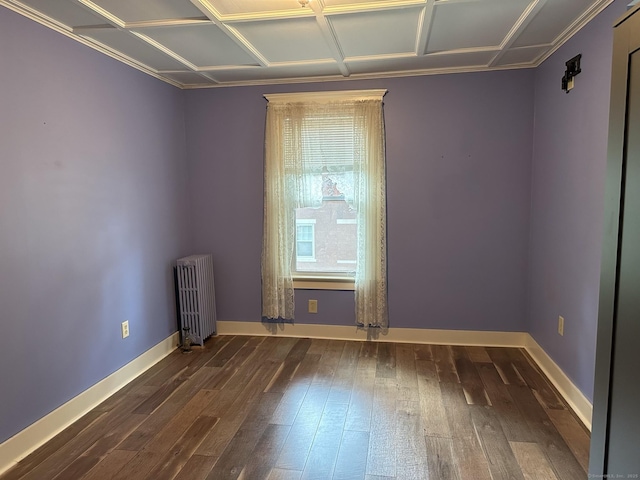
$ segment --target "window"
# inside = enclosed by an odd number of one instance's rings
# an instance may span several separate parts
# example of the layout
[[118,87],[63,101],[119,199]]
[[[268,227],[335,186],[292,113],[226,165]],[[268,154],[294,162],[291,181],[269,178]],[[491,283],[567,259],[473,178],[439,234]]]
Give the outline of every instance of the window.
[[267,95],[267,123],[265,131],[265,210],[262,259],[263,319],[293,319],[294,279],[303,277],[318,279],[349,278],[354,283],[357,322],[364,326],[386,326],[386,210],[384,136],[382,101],[385,90],[371,91]]
[[298,265],[301,263],[315,262],[315,219],[296,219],[296,260],[298,268],[302,268]]

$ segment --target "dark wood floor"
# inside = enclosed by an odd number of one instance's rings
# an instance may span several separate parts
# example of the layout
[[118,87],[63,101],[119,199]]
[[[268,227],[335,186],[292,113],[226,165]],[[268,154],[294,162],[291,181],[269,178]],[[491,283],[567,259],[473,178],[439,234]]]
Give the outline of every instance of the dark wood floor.
[[232,479],[364,479],[369,480],[396,479],[468,480],[497,479],[574,480],[586,478],[589,441],[588,433],[521,349],[375,343],[265,337],[216,337],[189,354],[174,352],[7,472],[0,480],[31,480]]

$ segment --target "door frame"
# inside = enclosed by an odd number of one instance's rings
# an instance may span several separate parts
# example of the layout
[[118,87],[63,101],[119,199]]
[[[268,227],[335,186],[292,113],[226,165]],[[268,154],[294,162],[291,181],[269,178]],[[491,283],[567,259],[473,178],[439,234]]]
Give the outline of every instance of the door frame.
[[600,475],[606,474],[609,437],[609,413],[613,355],[615,347],[613,343],[615,328],[617,292],[619,269],[622,203],[624,197],[625,151],[625,136],[628,96],[629,56],[640,48],[640,5],[637,5],[615,22],[609,127],[605,192],[605,213],[601,268],[594,390],[594,407],[593,411],[589,468],[589,474]]

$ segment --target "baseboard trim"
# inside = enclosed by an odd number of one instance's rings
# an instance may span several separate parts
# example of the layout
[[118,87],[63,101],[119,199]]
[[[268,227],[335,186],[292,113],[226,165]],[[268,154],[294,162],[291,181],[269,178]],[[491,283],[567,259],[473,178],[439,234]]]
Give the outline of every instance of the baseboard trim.
[[371,329],[369,333],[378,334],[368,339],[367,331],[351,326],[340,326],[313,324],[271,324],[258,322],[228,321],[217,321],[217,331],[219,335],[242,335],[265,336],[300,337],[362,341],[370,340],[375,341],[401,343],[414,343],[483,346],[507,346],[524,347],[528,333],[522,332],[476,331],[401,328],[389,328],[387,332],[383,334],[376,329]]
[[549,379],[558,391],[576,414],[587,428],[591,432],[593,405],[587,398],[575,385],[571,380],[535,340],[531,335],[527,334],[527,341],[524,347],[532,358]]
[[[480,346],[495,346],[524,348],[544,373],[587,428],[591,431],[592,404],[534,339],[528,332],[517,332],[446,330],[399,328],[389,328],[388,332],[370,340],[383,342],[437,344]],[[359,330],[354,326],[338,326],[311,324],[265,324],[260,322],[226,321],[217,321],[218,335],[242,335],[265,336],[300,337],[362,341],[368,340],[366,331]]]
[[179,333],[175,332],[118,370],[75,397],[7,440],[0,445],[0,475],[81,417],[135,378],[176,349],[179,342]]

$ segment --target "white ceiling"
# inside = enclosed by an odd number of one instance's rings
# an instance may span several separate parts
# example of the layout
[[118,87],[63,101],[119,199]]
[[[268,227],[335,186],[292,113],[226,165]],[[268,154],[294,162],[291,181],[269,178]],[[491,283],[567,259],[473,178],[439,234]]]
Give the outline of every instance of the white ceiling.
[[496,69],[535,67],[613,0],[313,0],[304,8],[295,0],[0,0],[3,5],[150,74],[182,88],[294,82],[477,71]]

